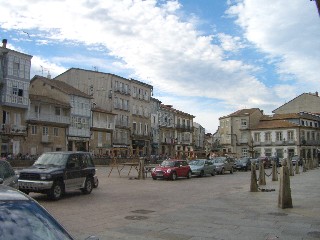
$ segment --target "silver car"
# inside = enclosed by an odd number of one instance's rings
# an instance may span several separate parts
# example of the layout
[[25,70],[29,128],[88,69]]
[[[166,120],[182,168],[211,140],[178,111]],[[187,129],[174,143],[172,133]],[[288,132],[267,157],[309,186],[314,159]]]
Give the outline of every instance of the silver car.
[[8,161],[4,160],[0,160],[0,184],[2,184],[18,189],[18,176]]
[[206,159],[199,159],[197,160],[193,160],[189,162],[189,165],[191,169],[192,173],[192,175],[196,175],[197,176],[202,177],[207,174],[211,174],[213,177],[216,173],[216,169],[212,162]]
[[216,169],[216,172],[219,174],[225,174],[226,171],[228,171],[232,174],[234,170],[235,162],[233,158],[227,157],[217,157],[215,158],[214,158],[210,161],[215,165]]

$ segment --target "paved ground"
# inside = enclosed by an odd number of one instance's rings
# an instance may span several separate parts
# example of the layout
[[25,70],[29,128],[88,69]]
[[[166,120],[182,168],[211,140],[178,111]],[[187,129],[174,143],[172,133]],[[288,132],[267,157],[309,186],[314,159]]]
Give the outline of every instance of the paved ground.
[[[44,195],[30,194],[43,205],[78,239],[85,239],[91,235],[95,235],[102,239],[137,239],[160,240],[167,239],[174,240],[241,239],[264,240],[279,239],[283,240],[320,239],[320,170],[316,169],[290,177],[293,205],[292,209],[278,209],[278,196],[279,182],[272,182],[270,176],[266,179],[267,185],[262,188],[272,189],[276,191],[249,193],[250,183],[250,172],[237,172],[230,174],[188,179],[181,179],[174,181],[153,180],[149,177],[145,180],[135,180],[136,172],[132,172],[127,177],[128,169],[124,169],[120,178],[115,170],[108,179],[109,167],[98,167],[98,173],[100,184],[90,195],[83,195],[79,192],[68,193],[62,200],[55,202],[49,201]],[[267,175],[272,171],[268,168]]]

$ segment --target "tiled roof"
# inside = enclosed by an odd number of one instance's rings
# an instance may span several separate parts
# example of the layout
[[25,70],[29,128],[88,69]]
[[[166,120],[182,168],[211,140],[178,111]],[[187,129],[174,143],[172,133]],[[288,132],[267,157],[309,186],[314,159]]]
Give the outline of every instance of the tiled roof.
[[237,117],[246,116],[250,115],[256,111],[260,111],[260,109],[258,108],[253,108],[249,109],[241,109],[226,116],[221,117],[218,119],[222,119],[228,117]]
[[79,96],[85,98],[92,98],[91,96],[79,90],[64,82],[58,80],[54,80],[50,79],[40,76],[37,75],[33,77],[31,81],[36,80],[34,79],[39,79],[43,81],[45,83],[60,90],[61,91],[71,95],[74,95]]
[[66,107],[67,108],[71,108],[71,105],[68,103],[67,103],[54,99],[44,96],[37,95],[31,94],[29,94],[29,99],[30,97],[31,102],[34,101],[46,103],[52,104],[58,106]]
[[181,111],[173,108],[172,105],[167,105],[161,104],[161,108],[171,112],[183,115],[186,115],[190,117],[196,117],[192,115]]
[[290,128],[297,127],[299,126],[286,120],[271,120],[269,121],[260,121],[256,127],[250,130],[263,129],[268,129],[285,128]]

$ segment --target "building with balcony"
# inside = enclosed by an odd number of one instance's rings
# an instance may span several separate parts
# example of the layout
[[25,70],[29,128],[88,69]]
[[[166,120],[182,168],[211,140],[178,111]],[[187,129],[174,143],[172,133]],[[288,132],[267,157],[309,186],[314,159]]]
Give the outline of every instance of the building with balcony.
[[90,147],[90,151],[96,155],[101,156],[109,156],[111,155],[110,150],[112,147],[112,140],[113,134],[115,127],[115,118],[116,114],[113,113],[97,107],[93,104],[92,111],[92,123],[91,130]]
[[172,105],[167,105],[161,104],[159,114],[159,128],[160,154],[164,156],[168,156],[178,158],[194,157],[193,127],[193,120],[194,116],[190,114],[174,109]]
[[[34,76],[30,83],[30,91],[33,101],[29,110],[28,119],[27,119],[30,124],[37,124],[38,130],[32,134],[28,135],[28,138],[35,134],[41,134],[41,140],[38,146],[45,145],[41,150],[37,150],[37,154],[47,151],[67,150],[72,151],[89,151],[89,142],[91,135],[90,129],[91,125],[91,96],[61,81],[54,80],[39,76]],[[33,129],[29,128],[28,134]]]
[[316,158],[318,155],[318,150],[320,147],[320,115],[303,112],[298,113],[282,114],[277,114],[270,116],[263,116],[257,126],[251,129],[252,144],[254,152],[254,157],[263,156],[276,156],[280,158],[289,158],[295,155],[298,155],[305,158]]
[[59,75],[55,79],[62,81],[73,86],[81,91],[86,93],[92,96],[94,105],[98,108],[115,114],[115,128],[112,137],[112,149],[118,149],[115,154],[127,156],[131,154],[149,155],[151,150],[150,146],[151,130],[150,123],[151,106],[150,99],[153,89],[151,85],[132,79],[128,79],[112,74],[74,68],[72,68],[67,71]]
[[29,105],[29,94],[30,72],[32,56],[16,51],[7,48],[7,40],[3,38],[0,50],[0,112],[1,116],[0,135],[1,155],[6,155],[10,154],[16,155],[26,151],[23,147],[23,143],[25,140],[27,129],[25,123],[25,118]]
[[201,158],[206,157],[207,153],[206,155],[207,151],[205,149],[205,128],[200,125],[199,123],[193,122],[193,133],[194,147],[194,151],[199,159],[201,156]]
[[151,142],[151,155],[156,156],[157,156],[161,153],[159,153],[160,139],[159,117],[160,113],[161,101],[157,100],[159,99],[151,98]]

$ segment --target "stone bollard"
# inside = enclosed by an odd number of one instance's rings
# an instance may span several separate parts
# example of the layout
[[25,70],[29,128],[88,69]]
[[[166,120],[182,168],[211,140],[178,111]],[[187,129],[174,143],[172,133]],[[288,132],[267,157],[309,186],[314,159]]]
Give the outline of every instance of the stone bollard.
[[289,168],[289,174],[290,176],[294,176],[293,166],[292,161],[289,157],[287,160],[287,165]]
[[259,185],[266,185],[265,173],[264,169],[264,165],[263,161],[260,161],[259,166]]
[[296,163],[295,168],[295,174],[299,174],[299,170],[300,166],[299,167],[300,162],[300,161]]
[[272,170],[272,181],[278,181],[277,166],[277,165],[276,161],[273,161]]
[[305,159],[302,159],[302,168],[303,170],[301,171],[306,172],[307,171],[306,166],[306,164]]
[[279,190],[278,203],[278,207],[283,209],[286,208],[291,208],[293,207],[292,202],[291,194],[290,181],[289,170],[286,164],[286,162],[280,169],[280,183]]
[[257,176],[256,173],[256,165],[257,164],[253,163],[251,165],[251,177],[250,192],[258,192]]
[[139,164],[138,178],[139,180],[144,179],[145,179],[144,168],[144,159],[140,159]]
[[313,162],[312,158],[310,159],[309,160],[309,169],[312,170],[314,169]]

